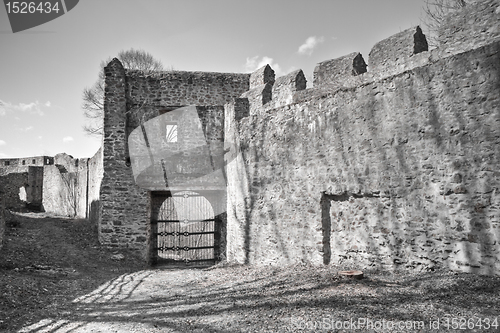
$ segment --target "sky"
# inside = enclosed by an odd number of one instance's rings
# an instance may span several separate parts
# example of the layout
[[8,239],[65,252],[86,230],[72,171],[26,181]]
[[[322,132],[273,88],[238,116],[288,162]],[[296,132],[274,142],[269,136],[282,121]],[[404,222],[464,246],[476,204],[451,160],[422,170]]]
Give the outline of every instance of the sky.
[[408,28],[421,24],[424,0],[158,0],[81,0],[72,10],[54,20],[22,32],[12,33],[5,6],[0,7],[0,158],[10,158],[46,155],[51,156],[64,152],[78,158],[93,156],[101,144],[101,138],[88,136],[82,129],[86,122],[81,106],[83,89],[92,86],[97,79],[101,61],[117,55],[120,51],[134,48],[149,52],[168,69],[192,71],[248,73],[268,63],[274,69],[277,77],[301,68],[311,83],[314,68],[319,62],[340,57],[353,52],[361,52],[367,62],[370,49],[375,43]]

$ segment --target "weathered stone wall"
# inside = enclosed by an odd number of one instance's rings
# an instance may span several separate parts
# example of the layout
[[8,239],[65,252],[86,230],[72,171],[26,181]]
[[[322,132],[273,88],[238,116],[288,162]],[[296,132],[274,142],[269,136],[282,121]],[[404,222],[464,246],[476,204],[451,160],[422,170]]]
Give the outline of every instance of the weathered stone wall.
[[[99,219],[99,233],[101,243],[108,245],[125,246],[146,250],[147,248],[149,222],[148,213],[150,202],[147,192],[136,185],[133,177],[127,139],[130,133],[140,125],[161,114],[182,106],[195,105],[201,125],[203,138],[192,137],[179,128],[178,135],[187,138],[186,144],[193,140],[204,141],[213,156],[221,156],[214,163],[222,164],[223,148],[223,132],[224,114],[222,106],[233,98],[238,96],[249,89],[250,74],[203,73],[199,72],[165,72],[146,75],[139,71],[126,71],[115,58],[105,69],[106,80],[103,157],[103,176],[100,192],[101,215]],[[203,167],[187,163],[191,160],[184,152],[179,174],[188,173],[189,169]]]
[[500,35],[500,27],[498,23],[500,19],[500,3],[496,0],[483,0],[470,3],[459,13],[452,13],[445,18],[442,25],[438,31],[438,36],[439,48],[446,52],[454,53],[458,51],[464,51],[491,43],[494,40],[498,39]]
[[320,63],[315,67],[313,75],[313,85],[316,87],[327,84],[330,85],[334,84],[338,85],[342,83],[346,80],[352,77],[366,72],[367,70],[367,66],[362,56],[359,52],[354,52],[350,54],[336,59],[324,61]]
[[5,229],[6,223],[5,219],[4,206],[3,191],[1,187],[0,189],[0,252],[3,247],[5,235]]
[[54,156],[54,165],[46,165],[43,169],[43,182],[42,203],[45,211],[56,215],[83,218],[87,217],[87,159],[76,159],[64,153]]
[[28,171],[23,173],[11,173],[0,177],[0,187],[2,190],[2,194],[4,201],[4,205],[6,209],[17,211],[23,211],[26,207],[26,190],[28,187]]
[[0,159],[0,171],[16,170],[16,167],[20,167],[39,166],[50,165],[54,163],[54,158],[47,156],[37,156],[33,157],[15,158]]
[[408,29],[381,41],[374,45],[369,54],[369,66],[371,71],[375,71],[390,67],[396,67],[411,57],[417,54],[428,50],[428,45],[425,37],[420,27],[418,25],[417,27]]
[[[330,90],[328,84],[294,94],[294,104],[251,114],[230,127],[226,125],[226,137],[236,138],[242,152],[228,168],[228,260],[260,264],[289,264],[303,261],[317,263],[339,263],[349,258],[358,266],[398,267],[429,267],[443,265],[456,269],[485,273],[500,273],[500,175],[497,171],[500,157],[500,55],[500,42],[494,42],[464,53],[425,52],[412,56],[395,68],[378,67],[379,73],[366,73]],[[227,105],[226,120],[236,111],[234,105]]]
[[212,105],[223,105],[231,100],[231,96],[238,96],[249,89],[249,84],[250,74],[217,73],[172,71],[146,75],[140,71],[136,71],[128,70],[126,78],[126,92],[129,105],[142,105],[146,100],[146,104],[161,106]]
[[97,224],[99,222],[99,218],[101,214],[100,195],[100,190],[101,184],[103,177],[103,161],[102,146],[96,153],[93,157],[88,160],[88,179],[87,202],[87,218],[91,221]]
[[307,81],[304,74],[302,70],[296,70],[284,76],[277,78],[273,85],[272,90],[272,103],[275,108],[278,107],[290,104],[293,102],[293,96],[295,92],[300,91],[306,89]]
[[29,166],[28,173],[28,186],[26,190],[27,192],[27,201],[33,209],[43,210],[42,200],[43,184],[43,166]]
[[[147,75],[138,71],[126,71],[115,58],[105,69],[106,83],[103,155],[103,177],[100,189],[99,229],[101,243],[147,249],[152,195],[139,188],[133,180],[127,138],[134,129],[161,114],[185,105],[196,105],[206,139],[211,137],[219,153],[223,129],[227,184],[227,242],[220,245],[227,250],[227,260],[254,264],[329,263],[353,262],[356,266],[427,268],[439,265],[482,273],[500,273],[500,175],[497,171],[500,137],[499,129],[500,41],[498,0],[486,0],[472,9],[454,15],[441,30],[441,48],[428,52],[426,40],[418,26],[376,43],[369,55],[369,71],[359,52],[321,63],[315,68],[313,89],[305,89],[305,78],[301,70],[275,80],[272,68],[266,65],[250,75],[189,72],[165,72]],[[203,166],[181,162],[178,168],[192,171]],[[224,116],[219,107],[226,103]]]

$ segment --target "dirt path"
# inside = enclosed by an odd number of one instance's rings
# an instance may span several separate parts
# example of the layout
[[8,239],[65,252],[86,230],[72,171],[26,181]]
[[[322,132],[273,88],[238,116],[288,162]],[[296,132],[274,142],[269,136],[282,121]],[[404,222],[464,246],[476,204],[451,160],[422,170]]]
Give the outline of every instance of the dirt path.
[[[390,274],[381,272],[368,272],[363,280],[348,280],[338,277],[335,269],[297,266],[287,270],[235,266],[203,270],[145,270],[123,275],[107,283],[90,293],[73,300],[73,307],[56,318],[46,319],[22,329],[21,333],[146,332],[357,332],[451,332],[443,326],[445,318],[472,318],[492,323],[500,320],[500,277],[485,277],[469,274],[446,272]],[[393,327],[382,329],[355,326],[356,329],[336,330],[331,327],[337,323],[350,321],[356,325],[364,318],[376,322],[411,325],[403,330]],[[430,321],[440,319],[440,329],[430,328]],[[466,331],[496,332],[500,326],[496,328],[471,330]]]

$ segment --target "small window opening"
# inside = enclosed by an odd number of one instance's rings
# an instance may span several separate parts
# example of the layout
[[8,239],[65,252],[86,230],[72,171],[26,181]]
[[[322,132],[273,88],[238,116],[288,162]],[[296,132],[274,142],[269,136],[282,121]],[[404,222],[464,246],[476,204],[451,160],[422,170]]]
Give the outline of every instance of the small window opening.
[[26,161],[24,159],[22,162],[22,165],[25,165],[26,163]]
[[166,127],[166,141],[169,142],[177,142],[178,137],[177,136],[177,124],[167,124]]
[[36,162],[36,160],[34,158],[32,161],[32,164],[35,164]]
[[5,163],[5,166],[9,166],[10,165],[10,161],[5,161],[4,165]]

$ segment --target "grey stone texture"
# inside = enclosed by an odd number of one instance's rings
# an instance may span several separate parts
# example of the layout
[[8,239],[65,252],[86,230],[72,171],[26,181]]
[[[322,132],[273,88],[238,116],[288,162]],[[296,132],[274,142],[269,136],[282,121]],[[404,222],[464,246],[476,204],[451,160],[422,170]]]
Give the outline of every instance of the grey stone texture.
[[242,150],[241,163],[228,172],[230,199],[228,210],[228,248],[237,251],[227,254],[230,260],[260,264],[288,264],[302,261],[320,263],[324,261],[338,263],[349,258],[363,266],[390,267],[401,265],[408,267],[429,267],[443,265],[456,269],[484,273],[498,273],[500,268],[500,207],[498,163],[499,127],[500,43],[494,43],[472,51],[438,60],[431,64],[353,89],[337,91],[320,99],[310,98],[275,110],[242,119],[239,124],[239,134]]
[[87,213],[87,218],[98,225],[101,214],[100,193],[100,189],[104,171],[103,168],[103,151],[102,146],[96,153],[93,157],[88,160],[88,187],[87,204],[88,208]]
[[2,248],[3,248],[5,235],[5,229],[6,223],[5,218],[3,196],[3,191],[0,187],[0,252]]
[[[100,213],[98,223],[99,239],[101,243],[111,246],[123,246],[133,248],[144,248],[146,241],[147,225],[145,212],[148,212],[148,199],[147,192],[137,187],[134,182],[131,168],[128,160],[126,124],[127,120],[127,112],[126,81],[125,70],[119,61],[115,58],[105,68],[106,81],[105,91],[104,114],[103,177],[100,189]],[[156,83],[159,81],[144,79],[136,89],[149,89],[148,82]],[[153,96],[153,92],[147,90],[147,97]]]
[[367,66],[362,56],[359,52],[354,52],[350,54],[336,59],[324,61],[318,64],[315,68],[313,74],[313,84],[315,88],[323,85],[338,85],[349,78],[367,72]]
[[[150,220],[155,211],[151,209],[153,196],[135,184],[131,166],[132,161],[128,151],[128,135],[139,126],[147,126],[149,120],[183,106],[195,105],[200,123],[186,124],[181,121],[178,133],[183,138],[182,145],[198,144],[202,138],[214,158],[212,162],[221,165],[223,161],[223,149],[224,145],[223,134],[223,105],[250,89],[250,74],[190,72],[166,72],[151,74],[145,74],[139,71],[125,71],[119,61],[115,59],[105,69],[106,77],[103,158],[104,171],[100,193],[99,237],[103,244],[114,246],[123,246],[140,249],[148,259],[150,227]],[[190,157],[184,154],[179,163],[179,174],[173,178],[168,190],[173,191],[182,190],[176,187],[176,180],[186,180],[186,175],[192,174],[193,168],[201,168],[203,165],[192,165]],[[203,138],[190,135],[189,129],[193,130],[201,126]],[[225,201],[225,188],[222,193],[217,196]],[[157,190],[166,190],[164,183]],[[163,170],[152,170],[155,175]],[[194,150],[190,154],[194,154],[198,151]],[[187,148],[178,146],[176,149]],[[225,222],[226,217],[220,217]],[[217,187],[210,190],[217,191]]]
[[417,54],[428,50],[428,45],[425,37],[420,27],[418,26],[403,31],[379,42],[372,48],[369,54],[369,69],[375,71],[387,67],[395,67],[404,62],[409,58]]
[[64,153],[54,156],[54,165],[48,165],[43,168],[43,207],[45,211],[56,215],[83,218],[87,218],[87,201],[88,173],[88,159],[76,159],[69,155]]
[[493,40],[497,40],[500,36],[500,27],[497,22],[500,21],[500,6],[497,0],[483,0],[472,2],[465,7],[460,14],[452,13],[445,17],[442,25],[438,31],[438,36],[439,48],[446,52],[454,53],[458,50],[467,50],[491,43]]
[[[77,182],[86,184],[86,196],[77,191],[88,216],[98,224],[99,238],[104,245],[139,249],[149,261],[153,251],[151,223],[163,201],[173,192],[182,190],[183,181],[209,166],[196,158],[208,151],[213,158],[211,166],[223,170],[226,186],[198,187],[198,192],[205,196],[214,208],[222,222],[217,250],[217,258],[235,262],[262,265],[288,265],[296,263],[331,264],[351,263],[352,267],[427,269],[443,266],[453,269],[484,274],[500,274],[500,93],[499,0],[486,0],[447,19],[440,31],[441,47],[430,51],[419,27],[411,28],[377,43],[370,52],[368,72],[361,54],[355,53],[319,63],[314,72],[314,87],[307,90],[305,76],[300,70],[276,79],[273,69],[267,65],[250,74],[234,74],[191,72],[165,72],[150,74],[125,70],[116,58],[106,66],[105,110],[103,146],[92,159],[73,162],[56,156],[54,165],[44,166],[43,183],[61,189],[61,185],[48,174],[51,169],[60,178],[63,166],[74,174],[86,174]],[[143,189],[136,185],[131,169],[135,162],[127,149],[129,134],[141,127],[153,134],[163,136],[163,132],[148,127],[148,121],[162,114],[179,125],[180,145],[169,147],[185,153],[175,166],[179,171],[169,182]],[[30,183],[28,172],[0,176],[3,190],[18,194],[20,185]],[[193,122],[174,117],[177,108],[194,104],[197,116]],[[186,150],[191,144],[194,149],[202,142],[207,142],[203,149]],[[165,149],[166,143],[159,139],[157,149]]]
[[28,209],[38,211],[43,211],[57,215],[81,218],[89,217],[92,203],[89,198],[99,197],[100,179],[102,179],[102,171],[95,167],[96,163],[102,168],[102,153],[99,158],[85,159],[76,159],[69,155],[64,153],[51,157],[46,156],[36,157],[28,157],[20,159],[9,159],[9,166],[0,167],[0,186],[5,191],[0,196],[4,198],[7,208],[17,211]]
[[[28,172],[23,172],[19,173],[10,173],[0,177],[0,187],[2,190],[3,203],[5,208],[11,210],[17,211],[21,211],[25,209],[26,205],[27,193],[26,189],[28,189]],[[21,191],[21,187],[23,192],[26,196],[24,198],[20,195]]]
[[[179,72],[148,75],[123,69],[115,60],[107,68],[104,151],[104,175],[101,193],[102,215],[100,220],[101,242],[108,244],[148,249],[149,220],[155,212],[153,198],[160,194],[153,192],[148,196],[135,187],[127,160],[126,137],[134,128],[160,114],[184,105],[196,104],[204,126],[216,128],[215,142],[224,143],[227,189],[226,243],[221,248],[221,257],[240,263],[285,265],[301,262],[327,264],[351,261],[358,267],[385,267],[430,268],[443,265],[455,269],[489,274],[500,273],[500,216],[499,177],[496,172],[499,156],[499,43],[492,38],[456,44],[451,48],[427,51],[427,42],[418,26],[395,35],[375,45],[369,57],[369,72],[359,52],[320,63],[314,73],[314,88],[306,90],[303,72],[298,71],[276,80],[270,66],[265,66],[248,76],[231,76],[236,84],[229,89],[218,89],[228,82],[223,74]],[[498,21],[489,18],[497,12],[483,11],[486,31],[495,31]],[[197,82],[219,77],[210,83],[213,87],[202,88]],[[215,114],[203,110],[208,105],[217,106]],[[127,196],[120,195],[120,188],[127,189]],[[203,95],[208,90],[215,92],[213,96]]]
[[304,74],[302,70],[296,70],[286,75],[282,76],[277,79],[273,85],[272,90],[272,96],[273,106],[276,107],[287,105],[293,103],[293,96],[295,92],[300,91],[306,89],[307,81]]
[[257,86],[242,94],[239,98],[248,98],[250,105],[250,114],[254,114],[262,110],[265,105],[269,103],[272,99],[273,85],[269,83],[267,83]]
[[267,64],[253,72],[250,76],[250,85],[249,90],[256,88],[256,87],[264,85],[269,83],[272,87],[275,81],[275,73],[273,69]]
[[0,176],[9,174],[10,173],[17,173],[28,172],[30,166],[39,166],[50,165],[54,164],[54,158],[49,156],[34,156],[36,157],[14,158],[0,159]]

